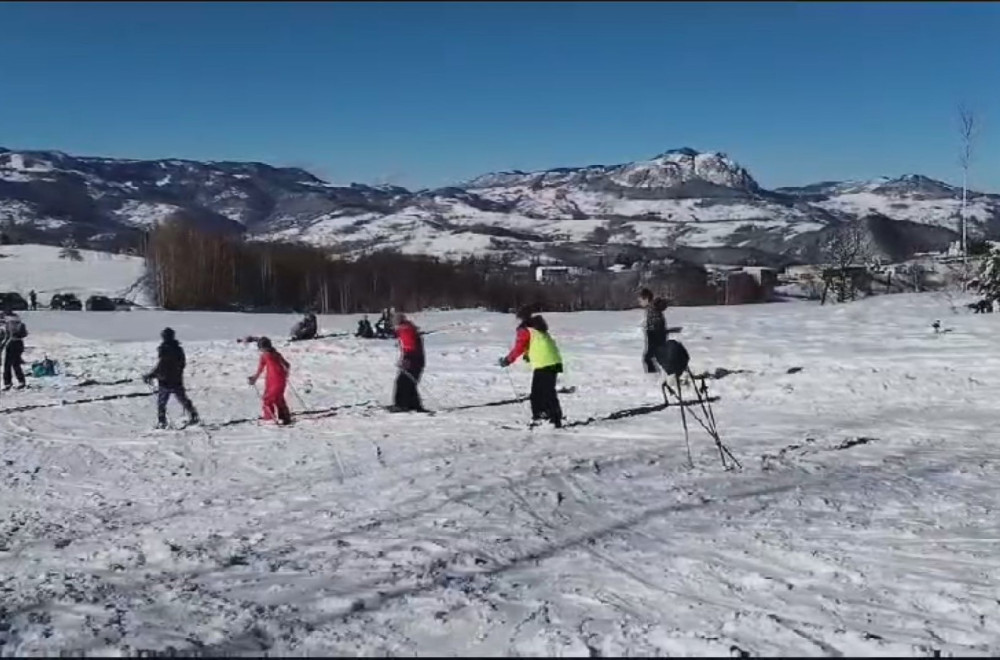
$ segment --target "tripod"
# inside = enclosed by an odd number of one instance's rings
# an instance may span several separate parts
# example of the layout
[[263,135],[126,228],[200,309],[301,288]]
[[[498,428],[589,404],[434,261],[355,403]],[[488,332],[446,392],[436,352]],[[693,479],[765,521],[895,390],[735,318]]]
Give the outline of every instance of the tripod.
[[[735,468],[742,469],[742,465],[722,441],[719,435],[715,418],[707,388],[707,378],[702,377],[700,385],[688,366],[686,373],[696,396],[692,403],[696,403],[701,412],[700,416],[693,408],[690,412],[692,416],[714,441],[719,451],[721,461],[724,469],[731,470]],[[689,467],[694,467],[690,446],[687,419],[687,405],[684,400],[681,374],[677,373],[672,375],[677,388],[675,392],[669,385],[669,374],[662,384],[662,388],[666,406],[671,406],[671,396],[675,399],[680,408],[681,416],[685,437]]]

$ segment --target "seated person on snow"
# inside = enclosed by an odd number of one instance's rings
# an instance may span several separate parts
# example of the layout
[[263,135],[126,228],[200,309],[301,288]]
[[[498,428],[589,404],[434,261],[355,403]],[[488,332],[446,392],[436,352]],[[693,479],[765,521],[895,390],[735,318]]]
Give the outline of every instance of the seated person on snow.
[[311,312],[306,314],[304,318],[293,327],[291,334],[291,341],[297,341],[313,339],[317,336],[318,330],[316,315]]
[[375,337],[375,332],[366,314],[358,323],[358,328],[355,336],[361,338],[369,339]]

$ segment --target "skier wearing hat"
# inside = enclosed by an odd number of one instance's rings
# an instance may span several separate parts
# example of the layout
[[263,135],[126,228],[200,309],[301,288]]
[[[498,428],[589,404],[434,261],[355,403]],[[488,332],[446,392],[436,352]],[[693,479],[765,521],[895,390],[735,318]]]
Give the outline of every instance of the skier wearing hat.
[[290,366],[286,359],[274,348],[268,337],[260,337],[257,342],[260,355],[257,372],[248,379],[250,384],[254,385],[261,374],[265,372],[265,386],[262,400],[264,421],[273,421],[276,415],[280,425],[287,425],[291,423],[291,415],[284,396]]
[[541,316],[533,313],[532,308],[526,307],[517,312],[517,317],[521,322],[517,328],[515,345],[508,355],[500,358],[499,365],[505,369],[523,355],[525,360],[529,362],[533,370],[530,400],[533,426],[542,419],[548,419],[557,429],[562,427],[562,411],[556,389],[558,374],[563,372],[562,358],[556,343],[549,333],[547,324]]
[[173,329],[168,327],[161,332],[162,342],[158,348],[158,361],[154,369],[144,376],[143,380],[149,385],[155,378],[158,382],[157,403],[157,413],[158,417],[157,428],[163,429],[167,427],[166,406],[170,396],[173,395],[183,407],[188,416],[188,425],[198,424],[200,420],[197,412],[186,393],[183,381],[183,373],[186,366],[186,357],[183,349],[177,340]]

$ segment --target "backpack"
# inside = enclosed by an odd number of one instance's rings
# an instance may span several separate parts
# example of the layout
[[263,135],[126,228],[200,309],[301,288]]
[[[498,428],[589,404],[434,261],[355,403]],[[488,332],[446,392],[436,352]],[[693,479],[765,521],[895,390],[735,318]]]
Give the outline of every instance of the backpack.
[[31,368],[33,377],[56,376],[56,362],[46,357],[45,359],[40,362],[33,363]]

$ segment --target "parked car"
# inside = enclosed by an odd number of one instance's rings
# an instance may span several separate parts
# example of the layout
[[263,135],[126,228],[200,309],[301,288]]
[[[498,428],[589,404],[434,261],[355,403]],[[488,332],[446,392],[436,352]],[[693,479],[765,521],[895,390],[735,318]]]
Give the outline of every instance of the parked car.
[[0,294],[0,310],[23,311],[29,310],[28,303],[21,295],[15,292],[4,292]]
[[49,307],[53,310],[74,311],[81,311],[84,307],[76,295],[68,293],[66,294],[57,294],[52,297]]
[[137,307],[136,303],[135,303],[124,298],[113,298],[112,301],[116,307],[116,311],[131,311],[135,307]]
[[85,309],[88,311],[116,311],[117,307],[111,299],[105,296],[97,295],[92,295],[86,300]]

